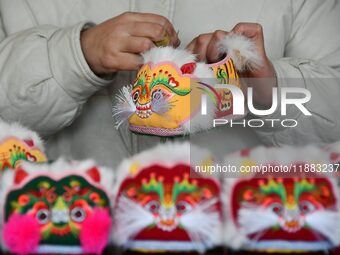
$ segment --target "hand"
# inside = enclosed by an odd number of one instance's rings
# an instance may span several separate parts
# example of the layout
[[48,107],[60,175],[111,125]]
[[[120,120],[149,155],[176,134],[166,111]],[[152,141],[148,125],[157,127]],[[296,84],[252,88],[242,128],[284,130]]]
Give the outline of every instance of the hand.
[[91,69],[98,75],[113,73],[113,72],[127,70],[137,70],[142,63],[142,59],[140,53],[144,52],[155,46],[154,42],[162,41],[166,36],[170,36],[170,44],[175,47],[179,47],[180,41],[173,26],[165,17],[154,14],[148,14],[127,12],[86,30],[81,33],[81,44],[84,55]]
[[257,49],[262,61],[262,66],[257,70],[249,70],[240,74],[242,78],[248,78],[243,80],[244,91],[249,86],[253,87],[254,96],[253,98],[255,104],[266,107],[271,106],[272,102],[272,88],[276,86],[277,82],[275,70],[271,62],[267,57],[264,45],[264,37],[262,27],[260,24],[252,23],[239,23],[229,32],[218,30],[213,33],[198,35],[186,48],[190,50],[202,61],[209,63],[213,63],[221,60],[218,44],[220,40],[230,33],[239,34],[247,37],[253,41],[257,47]]

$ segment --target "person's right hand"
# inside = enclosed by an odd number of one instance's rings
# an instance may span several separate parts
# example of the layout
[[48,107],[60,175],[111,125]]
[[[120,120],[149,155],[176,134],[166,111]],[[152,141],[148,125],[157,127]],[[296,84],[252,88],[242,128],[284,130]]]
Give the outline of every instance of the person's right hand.
[[144,52],[155,46],[154,42],[162,41],[165,36],[169,36],[171,45],[175,47],[179,47],[180,41],[172,24],[165,17],[154,14],[126,12],[120,15],[82,32],[81,37],[81,44],[84,55],[90,67],[96,75],[109,74],[117,71],[130,70],[137,70],[142,63],[140,53]]

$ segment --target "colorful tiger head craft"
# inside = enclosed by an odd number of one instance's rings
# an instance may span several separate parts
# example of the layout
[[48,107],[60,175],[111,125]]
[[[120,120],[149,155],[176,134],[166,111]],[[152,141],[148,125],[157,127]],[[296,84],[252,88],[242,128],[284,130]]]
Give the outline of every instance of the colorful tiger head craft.
[[8,168],[10,169],[14,169],[24,161],[35,162],[43,162],[48,161],[44,153],[44,148],[43,143],[39,136],[34,132],[22,126],[18,123],[14,123],[10,124],[0,120],[0,172]]
[[71,253],[100,254],[108,243],[112,224],[111,215],[111,195],[106,191],[111,191],[114,183],[112,170],[96,166],[93,161],[74,162],[70,163],[61,159],[51,164],[40,164],[24,163],[15,171],[6,171],[3,176],[1,182],[2,187],[0,195],[3,212],[2,237],[3,246],[9,251],[16,254],[47,253]]
[[125,249],[149,252],[179,252],[194,251],[203,252],[208,249],[222,244],[221,230],[222,218],[220,195],[221,187],[218,179],[209,175],[192,173],[195,165],[204,165],[213,163],[210,153],[187,144],[170,143],[156,147],[124,161],[118,169],[117,175],[118,179],[115,192],[117,196],[114,211],[114,242]]
[[[232,85],[241,88],[241,82],[238,72],[253,68],[259,68],[260,63],[255,45],[249,40],[242,36],[230,35],[220,42],[220,50],[226,57],[217,63],[209,64],[197,62],[195,56],[188,51],[169,47],[154,48],[143,54],[144,64],[139,71],[133,85],[124,87],[114,100],[113,115],[116,120],[116,128],[127,120],[130,130],[137,133],[160,136],[173,136],[184,135],[212,128],[214,118],[232,119],[245,117],[238,115],[233,115],[233,104],[231,91],[226,88],[214,88],[216,84]],[[201,109],[202,101],[207,106],[205,110]],[[207,111],[203,115],[202,111]]]
[[[225,179],[224,194],[230,194],[224,197],[225,207],[231,219],[227,223],[225,229],[225,243],[235,249],[241,249],[260,252],[294,252],[323,251],[331,249],[340,244],[340,210],[339,191],[336,186],[335,180],[324,174],[318,169],[318,165],[329,164],[328,153],[318,148],[311,147],[299,148],[286,147],[280,148],[268,148],[261,147],[251,150],[247,150],[228,156],[223,163],[234,165],[244,172],[237,178],[231,178]],[[265,173],[260,169],[268,171]]]

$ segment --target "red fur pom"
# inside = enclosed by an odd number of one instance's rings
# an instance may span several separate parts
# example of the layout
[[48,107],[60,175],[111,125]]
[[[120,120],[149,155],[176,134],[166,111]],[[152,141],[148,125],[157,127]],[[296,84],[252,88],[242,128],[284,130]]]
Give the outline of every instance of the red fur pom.
[[6,245],[11,252],[18,254],[23,255],[36,252],[40,241],[40,229],[38,223],[33,216],[27,215],[21,215],[16,213],[11,215],[8,221],[4,226],[3,231],[3,238]]
[[180,68],[183,74],[193,74],[196,68],[196,63],[194,62],[185,64]]
[[95,209],[92,215],[91,215],[83,222],[81,231],[80,232],[80,240],[82,247],[84,253],[95,254],[102,254],[105,247],[108,243],[111,227],[111,218],[109,212],[105,209]]

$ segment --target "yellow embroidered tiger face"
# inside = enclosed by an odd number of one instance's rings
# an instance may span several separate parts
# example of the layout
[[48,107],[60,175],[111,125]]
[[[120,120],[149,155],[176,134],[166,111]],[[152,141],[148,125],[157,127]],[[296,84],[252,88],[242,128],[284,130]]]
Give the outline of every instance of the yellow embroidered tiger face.
[[170,131],[178,130],[183,122],[190,118],[190,111],[191,107],[190,102],[190,94],[199,96],[198,91],[193,89],[191,85],[191,79],[190,75],[183,75],[179,69],[168,63],[164,63],[154,67],[150,64],[144,65],[138,74],[132,89],[131,96],[137,110],[131,116],[129,120],[132,129],[139,127],[152,127],[168,129]]

